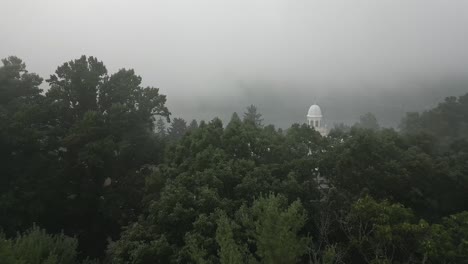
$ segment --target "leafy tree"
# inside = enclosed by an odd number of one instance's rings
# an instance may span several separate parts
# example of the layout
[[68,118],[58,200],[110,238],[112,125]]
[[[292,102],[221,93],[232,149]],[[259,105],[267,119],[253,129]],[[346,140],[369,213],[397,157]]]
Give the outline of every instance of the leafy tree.
[[[34,226],[23,234],[18,234],[15,238],[9,239],[0,236],[0,258],[2,259],[2,263],[11,264],[27,263],[30,264],[52,264],[56,263],[71,264],[77,263],[77,251],[78,241],[74,238],[69,237],[62,234],[51,235],[47,234],[45,230],[35,226]],[[91,263],[90,259],[85,262]]]
[[28,73],[25,63],[20,58],[13,56],[11,56],[2,60],[3,65],[0,69],[0,105],[4,106],[9,103],[16,100],[23,100],[27,102],[35,99],[40,96],[41,89],[38,87],[42,82],[42,78],[33,73]]
[[402,132],[407,133],[420,133],[424,131],[423,127],[422,127],[420,114],[417,112],[408,112],[403,118],[400,123],[399,127]]
[[256,253],[261,259],[263,263],[295,263],[305,252],[306,238],[297,234],[302,228],[306,221],[306,215],[299,201],[295,201],[291,205],[287,206],[287,201],[284,196],[271,194],[266,197],[261,197],[255,201],[251,209],[254,231],[255,244],[257,249]]
[[170,263],[170,257],[173,253],[172,249],[164,236],[154,236],[155,229],[147,229],[139,223],[135,223],[124,231],[121,238],[117,241],[110,243],[108,250],[108,254],[107,259],[108,263],[122,264],[127,263],[143,264],[158,263]]
[[0,225],[8,236],[29,228],[33,222],[44,220],[46,208],[52,208],[58,202],[50,193],[50,188],[59,188],[60,184],[56,184],[57,168],[55,160],[56,153],[54,148],[50,146],[54,139],[49,136],[51,129],[47,107],[47,103],[39,87],[43,79],[33,73],[29,73],[26,69],[26,65],[18,58],[13,56],[2,60],[3,64],[0,70],[0,163],[2,170],[0,177],[0,214],[7,217],[0,218]]
[[468,128],[468,94],[457,97],[447,97],[444,102],[438,104],[438,106],[430,110],[419,113],[407,113],[405,117],[401,120],[400,128],[403,133],[412,135],[424,133],[425,134],[429,134],[435,141],[434,145],[441,151],[446,151],[449,146],[454,142],[462,139],[467,140]]
[[336,263],[336,262],[338,259],[337,247],[335,246],[329,246],[324,250],[323,259],[323,264],[331,264]]
[[300,125],[298,124],[293,124],[287,131],[286,138],[286,142],[287,152],[291,157],[298,158],[302,158],[312,154],[318,154],[321,150],[321,137],[319,133],[312,128],[305,124]]
[[[224,212],[221,213],[217,223],[216,239],[220,248],[218,253],[221,263],[257,263],[256,258],[262,263],[295,263],[305,252],[307,239],[299,234],[305,223],[306,219],[306,214],[299,201],[296,201],[289,205],[285,196],[271,194],[267,196],[262,196],[254,201],[251,207],[244,206],[236,213],[244,231],[244,241],[237,242],[233,233],[233,226],[237,226],[236,230],[239,230],[239,226],[228,218]],[[248,252],[248,248],[256,248],[255,252]]]
[[87,57],[83,55],[79,59],[65,63],[57,69],[54,75],[51,75],[47,81],[51,86],[47,93],[48,98],[52,99],[59,110],[64,116],[63,125],[69,128],[78,119],[82,118],[86,111],[98,111],[98,93],[104,82],[107,77],[107,70],[103,63],[99,61],[94,57]]
[[377,118],[371,113],[366,113],[360,117],[360,121],[354,126],[356,126],[360,128],[374,130],[378,130],[380,127],[378,123]]
[[[156,163],[162,159],[162,144],[153,133],[155,114],[168,118],[170,113],[165,106],[166,97],[159,94],[159,89],[148,87],[141,87],[141,78],[132,71],[123,69],[109,76],[103,63],[92,57],[83,57],[63,64],[48,81],[51,87],[46,94],[48,119],[46,124],[50,129],[42,142],[48,143],[47,147],[55,156],[50,158],[50,162],[57,167],[53,171],[54,178],[44,182],[54,187],[53,191],[47,190],[47,198],[55,202],[46,202],[50,205],[42,215],[45,219],[40,219],[46,228],[58,229],[57,225],[68,233],[77,235],[80,242],[80,249],[89,255],[96,256],[102,255],[108,237],[116,238],[119,234],[120,227],[135,219],[141,207],[141,193],[144,183],[140,168],[147,164]],[[47,171],[35,178],[43,180],[49,175]]]
[[[422,258],[418,252],[420,240],[424,239],[429,226],[424,220],[417,222],[411,210],[404,207],[398,204],[392,204],[387,201],[378,202],[367,196],[357,201],[353,204],[349,213],[344,219],[343,227],[349,238],[350,246],[355,247],[359,252],[366,263],[403,263]],[[357,260],[352,261],[357,263]]]
[[400,197],[406,193],[402,188],[408,187],[407,183],[407,173],[402,166],[400,162],[403,156],[403,149],[404,144],[395,131],[389,130],[377,131],[355,128],[351,131],[349,139],[334,145],[323,154],[320,167],[323,174],[330,179],[331,183],[342,191],[352,193],[356,198],[363,192],[368,192],[372,195],[379,198],[390,197]]
[[346,137],[346,135],[350,133],[351,128],[343,123],[338,123],[340,124],[335,124],[333,128],[330,131],[328,135],[328,137],[337,138],[341,138],[339,139]]
[[464,211],[444,218],[441,224],[435,224],[431,226],[429,237],[422,242],[422,246],[425,252],[425,260],[434,263],[467,263],[468,250],[466,238],[468,234],[468,212]]

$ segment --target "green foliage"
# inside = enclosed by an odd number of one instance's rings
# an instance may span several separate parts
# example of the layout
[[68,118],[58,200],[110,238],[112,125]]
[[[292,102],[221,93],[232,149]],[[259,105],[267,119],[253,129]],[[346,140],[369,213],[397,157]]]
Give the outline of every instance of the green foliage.
[[192,131],[198,128],[198,123],[194,118],[190,123],[188,127],[187,128],[188,131]]
[[234,239],[233,230],[231,220],[227,217],[225,213],[222,213],[217,222],[216,239],[220,249],[219,249],[218,253],[220,260],[220,264],[237,264],[244,263],[243,258],[244,253],[241,249],[236,243]]
[[374,130],[378,130],[380,127],[380,125],[379,125],[376,117],[371,113],[366,113],[360,117],[360,120],[355,126],[360,128]]
[[[254,200],[251,207],[244,206],[236,213],[238,218],[239,225],[229,219],[224,212],[221,212],[217,223],[216,239],[220,249],[218,253],[221,263],[255,263],[257,258],[260,263],[294,263],[302,257],[306,251],[306,244],[307,238],[303,236],[299,233],[307,220],[306,213],[300,202],[296,201],[288,205],[286,197],[279,195],[275,195],[271,193],[267,196],[262,196]],[[236,242],[233,231],[234,226],[238,230],[245,230],[244,236],[242,241]],[[255,252],[249,252],[247,248],[256,248]]]
[[431,143],[441,150],[444,151],[453,143],[460,140],[468,140],[468,94],[464,95],[459,97],[447,97],[444,102],[438,104],[438,106],[430,110],[419,113],[407,113],[401,122],[400,127],[403,133],[411,135],[426,134],[430,135],[436,141]]
[[435,224],[431,226],[429,237],[424,241],[422,246],[426,254],[426,259],[432,263],[468,263],[467,255],[468,257],[468,212],[466,211],[444,218],[441,224]]
[[270,194],[266,197],[261,197],[254,201],[251,211],[253,223],[255,230],[254,236],[257,249],[256,253],[260,258],[262,263],[294,263],[306,252],[306,238],[298,235],[298,233],[303,227],[307,219],[306,214],[299,200],[294,202],[288,206],[286,197],[279,195]]
[[387,201],[378,202],[369,197],[365,197],[356,201],[352,206],[350,211],[344,219],[343,225],[345,231],[349,238],[351,246],[356,248],[367,263],[380,263],[407,262],[411,260],[420,258],[417,251],[419,243],[425,236],[429,227],[428,223],[423,220],[417,222],[412,211],[398,204],[392,204]]
[[57,69],[54,75],[51,75],[47,82],[51,85],[46,95],[52,99],[62,112],[64,111],[68,118],[67,122],[72,122],[81,117],[88,111],[94,111],[98,109],[98,102],[97,97],[99,90],[103,85],[104,81],[107,76],[107,70],[103,63],[99,61],[94,57],[87,57],[83,55],[79,59],[65,63]]
[[22,263],[29,264],[57,264],[55,263],[72,264],[77,263],[77,251],[78,241],[74,238],[69,237],[62,234],[50,235],[45,232],[46,231],[35,226],[23,234],[18,234],[14,239],[7,239],[0,236],[0,257],[2,263],[11,264],[18,264]]
[[328,137],[333,138],[345,138],[349,133],[351,129],[352,128],[342,123],[337,123],[339,124],[335,124],[333,128],[329,131]]
[[41,90],[38,86],[42,83],[42,79],[38,75],[27,72],[25,63],[20,58],[13,56],[11,56],[2,60],[3,65],[0,69],[0,105],[4,106],[5,105],[18,100],[29,102],[34,99],[37,99],[40,95]]
[[10,216],[0,220],[0,224],[8,235],[27,228],[34,222],[38,222],[48,230],[57,231],[63,229],[77,236],[80,241],[80,249],[90,256],[101,256],[106,246],[108,237],[115,238],[119,236],[121,226],[135,220],[141,210],[142,189],[144,185],[143,175],[149,170],[140,170],[144,165],[161,162],[164,144],[153,132],[155,115],[168,118],[170,113],[165,106],[166,98],[155,88],[140,86],[142,79],[131,70],[123,69],[109,76],[103,63],[92,57],[84,57],[65,63],[47,80],[51,87],[44,97],[38,87],[42,79],[26,71],[24,63],[14,57],[4,60],[4,67],[0,67],[0,93],[5,93],[5,107],[0,107],[0,111],[9,111],[4,120],[0,114],[0,153],[5,170],[0,179],[0,214]]
[[155,129],[156,127],[156,133],[162,137],[165,137],[167,133],[166,125],[163,119],[161,118],[159,118],[156,122]]
[[329,246],[324,250],[323,257],[323,264],[334,264],[337,259],[337,250],[336,246]]
[[247,107],[247,111],[244,114],[244,116],[243,121],[256,127],[261,127],[262,125],[262,120],[263,122],[262,115],[259,113],[258,112],[257,108],[255,105],[251,105]]
[[[250,124],[241,122],[236,114],[231,121],[224,130],[221,123],[216,119],[206,125],[202,124],[196,129],[187,134],[179,141],[170,147],[167,153],[167,166],[160,166],[159,172],[150,177],[152,182],[159,179],[167,179],[162,189],[157,188],[158,195],[149,193],[146,200],[150,205],[148,213],[139,223],[149,230],[155,230],[154,237],[164,236],[175,250],[172,262],[190,259],[197,262],[216,261],[218,252],[218,242],[212,238],[216,236],[217,219],[214,215],[218,208],[232,213],[244,202],[253,202],[255,196],[272,191],[289,191],[293,200],[300,198],[309,199],[316,194],[314,180],[309,178],[306,184],[298,185],[297,181],[307,178],[313,165],[298,166],[288,163],[294,157],[276,156],[281,155],[287,141],[285,136],[280,134],[272,127],[256,128]],[[239,251],[244,252],[245,241],[239,241]],[[316,135],[313,130],[304,127],[304,132]],[[317,145],[321,137],[314,137]],[[291,169],[298,172],[287,175]],[[112,251],[111,255],[124,253]],[[290,142],[298,140],[292,138]],[[298,188],[299,192],[293,188]]]
[[168,130],[168,137],[173,140],[180,140],[187,131],[187,127],[186,122],[184,119],[180,118],[174,118]]
[[[49,195],[45,194],[41,197],[37,194],[46,187],[50,188],[55,186],[52,182],[55,176],[56,165],[51,160],[54,155],[49,143],[54,141],[46,136],[52,130],[46,125],[48,111],[45,107],[45,101],[39,86],[43,79],[33,73],[29,73],[26,69],[26,65],[18,58],[13,56],[2,60],[3,65],[0,69],[0,166],[2,170],[0,177],[0,215],[5,216],[0,218],[0,226],[7,235],[13,235],[18,230],[26,229],[33,223],[32,219],[38,220],[47,205],[53,206]],[[37,176],[38,172],[48,171],[40,180]]]
[[[104,63],[93,57],[83,56],[59,66],[48,81],[50,88],[44,95],[39,87],[42,81],[40,77],[27,71],[25,63],[15,57],[4,58],[0,73],[0,214],[0,226],[5,234],[0,241],[1,263],[77,263],[77,251],[83,263],[97,263],[96,256],[108,263],[402,263],[465,263],[467,258],[468,142],[467,133],[468,95],[448,98],[434,109],[421,113],[409,113],[402,121],[401,132],[380,128],[374,115],[368,113],[352,128],[340,124],[325,138],[305,124],[294,124],[285,131],[262,123],[262,117],[255,106],[249,106],[242,120],[235,112],[225,128],[218,117],[207,123],[193,120],[189,126],[183,119],[174,118],[167,129],[170,113],[165,105],[166,99],[157,88],[141,86],[142,80],[132,69],[122,69],[112,74],[108,73]],[[39,223],[45,230],[35,228],[28,230],[33,223]],[[61,230],[75,238],[62,235]]]

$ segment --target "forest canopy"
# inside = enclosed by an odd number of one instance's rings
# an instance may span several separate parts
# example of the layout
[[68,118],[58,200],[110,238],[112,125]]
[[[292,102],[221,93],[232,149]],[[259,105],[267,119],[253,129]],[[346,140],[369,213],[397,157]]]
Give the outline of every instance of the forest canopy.
[[251,104],[242,115],[234,113],[226,125],[218,117],[209,121],[172,118],[164,96],[158,88],[141,86],[142,80],[131,68],[109,73],[103,62],[94,57],[83,56],[58,66],[56,72],[44,81],[51,87],[45,91],[41,89],[44,79],[28,71],[25,62],[14,56],[2,60],[0,68],[0,159],[2,171],[0,176],[0,259],[6,264],[99,263],[272,263],[468,263],[468,94],[448,98],[432,109],[421,113],[406,113],[398,130],[381,127],[372,113],[365,113],[355,126],[337,125],[325,138],[307,124],[295,124],[284,130],[264,123],[259,109]]

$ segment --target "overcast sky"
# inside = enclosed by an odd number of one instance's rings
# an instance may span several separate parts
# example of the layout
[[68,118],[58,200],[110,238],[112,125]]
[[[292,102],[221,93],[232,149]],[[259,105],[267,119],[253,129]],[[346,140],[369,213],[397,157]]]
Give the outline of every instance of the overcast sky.
[[111,74],[120,68],[134,68],[143,79],[144,84],[159,87],[163,93],[168,95],[168,105],[175,116],[187,118],[208,119],[218,116],[226,120],[234,110],[240,112],[249,104],[258,105],[267,122],[282,126],[305,121],[306,110],[314,101],[320,104],[329,123],[338,122],[352,122],[365,112],[372,110],[384,124],[395,125],[405,111],[422,110],[432,106],[443,97],[468,92],[468,33],[468,1],[454,0],[429,1],[391,0],[345,0],[341,1],[323,0],[169,0],[165,1],[121,0],[0,0],[0,57],[15,55],[23,59],[31,70],[46,78],[61,64],[83,54],[95,56],[104,62]]

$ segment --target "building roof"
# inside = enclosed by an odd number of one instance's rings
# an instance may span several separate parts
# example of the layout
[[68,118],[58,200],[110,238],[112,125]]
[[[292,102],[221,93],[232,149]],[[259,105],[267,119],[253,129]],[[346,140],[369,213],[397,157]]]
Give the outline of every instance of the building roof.
[[307,117],[322,117],[322,113],[320,107],[318,105],[314,104],[309,108],[308,112]]

